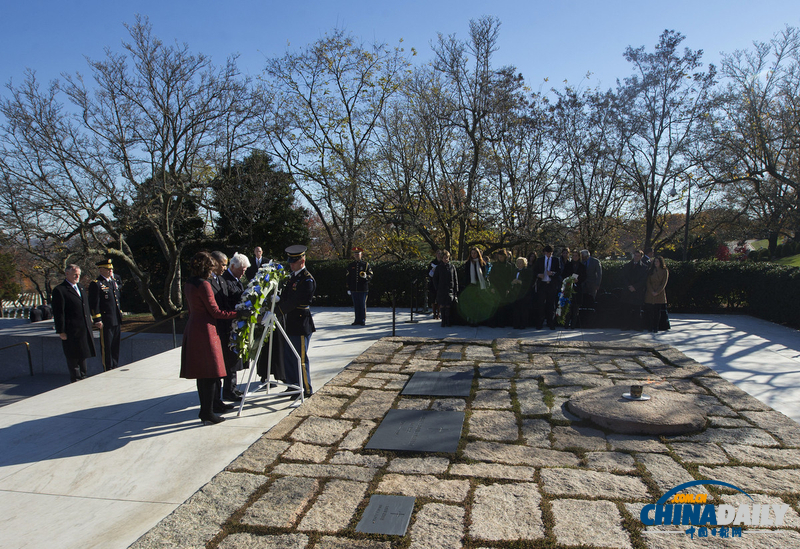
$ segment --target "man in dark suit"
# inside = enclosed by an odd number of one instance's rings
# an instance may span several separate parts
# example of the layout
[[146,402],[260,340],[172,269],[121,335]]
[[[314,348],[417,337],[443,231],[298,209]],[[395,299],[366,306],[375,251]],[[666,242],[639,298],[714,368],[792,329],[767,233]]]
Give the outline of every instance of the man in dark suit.
[[62,342],[62,346],[67,362],[71,382],[82,380],[87,376],[86,359],[96,355],[92,331],[92,323],[88,298],[88,293],[80,287],[81,268],[71,263],[65,270],[65,280],[53,289],[52,302],[55,328]]
[[[286,343],[284,356],[286,381],[291,384],[302,386],[306,397],[310,396],[313,392],[311,384],[310,367],[308,357],[308,348],[311,336],[315,329],[309,306],[316,290],[316,283],[314,278],[305,266],[307,246],[296,245],[286,248],[287,259],[291,276],[285,283],[278,305],[279,312],[283,315],[283,321],[290,343]],[[298,364],[293,349],[299,354],[301,361],[302,380],[298,378]]]
[[559,257],[553,257],[553,247],[548,245],[544,247],[544,254],[536,260],[534,267],[534,275],[537,279],[537,316],[535,324],[537,329],[542,329],[545,321],[551,330],[555,330],[555,311],[562,280],[561,274],[562,266]]
[[252,280],[255,276],[255,275],[262,265],[263,260],[262,256],[263,254],[261,246],[254,249],[254,259],[252,263],[247,268],[244,274],[248,280]]
[[97,263],[99,275],[89,286],[89,302],[94,325],[101,333],[101,354],[104,371],[119,367],[119,362],[122,314],[120,302],[120,293],[118,283],[114,277],[112,260],[108,259]]
[[[222,399],[237,402],[241,399],[242,393],[237,390],[237,372],[243,369],[243,364],[237,353],[230,349],[231,322],[227,321],[224,325],[218,325],[218,332],[220,337],[227,375],[223,380],[222,393]],[[240,279],[250,265],[248,258],[242,254],[236,252],[229,260],[228,267],[222,274],[220,278],[226,286],[227,292],[227,303],[223,310],[236,310],[236,306],[241,300],[244,288]]]

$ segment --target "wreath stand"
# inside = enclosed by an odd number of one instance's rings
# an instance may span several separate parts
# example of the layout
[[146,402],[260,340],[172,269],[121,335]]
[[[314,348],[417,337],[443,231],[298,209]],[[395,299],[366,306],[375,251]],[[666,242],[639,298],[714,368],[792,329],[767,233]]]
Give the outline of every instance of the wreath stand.
[[[249,374],[243,395],[240,402],[237,417],[241,415],[246,399],[251,396],[255,395],[255,392],[251,393],[249,389],[267,334],[269,334],[268,363],[266,379],[266,396],[271,398],[299,395],[299,399],[294,402],[290,407],[296,407],[304,403],[304,391],[302,386],[278,381],[270,381],[272,358],[272,341],[275,327],[276,327],[286,341],[297,359],[298,371],[298,378],[302,384],[304,364],[281,324],[277,322],[274,312],[275,303],[273,301],[270,311],[262,318],[261,323],[265,328],[260,338],[255,357],[249,361]],[[286,387],[290,390],[270,395],[270,388],[273,383],[279,386]]]

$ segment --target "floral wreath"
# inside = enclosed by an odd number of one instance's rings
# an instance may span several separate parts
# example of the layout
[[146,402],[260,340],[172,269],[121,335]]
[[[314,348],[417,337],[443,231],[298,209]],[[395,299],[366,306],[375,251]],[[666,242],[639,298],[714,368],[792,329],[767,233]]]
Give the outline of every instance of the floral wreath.
[[558,303],[558,307],[556,311],[557,321],[559,325],[565,326],[566,324],[572,302],[572,298],[575,292],[575,285],[579,276],[578,274],[573,274],[563,280]]
[[230,347],[245,363],[252,359],[257,351],[257,347],[262,337],[265,326],[259,321],[259,317],[270,311],[273,299],[267,299],[271,296],[278,296],[282,282],[289,277],[282,265],[270,261],[268,264],[263,264],[252,279],[247,285],[241,297],[240,303],[235,306],[237,311],[248,310],[250,315],[233,321],[230,339]]

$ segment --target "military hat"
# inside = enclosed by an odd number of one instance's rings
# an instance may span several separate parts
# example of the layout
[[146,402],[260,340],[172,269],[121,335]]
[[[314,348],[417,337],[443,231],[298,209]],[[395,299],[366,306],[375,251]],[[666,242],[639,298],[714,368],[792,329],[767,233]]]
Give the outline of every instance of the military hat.
[[302,245],[293,245],[286,248],[285,252],[287,255],[287,260],[290,264],[304,257],[306,252],[308,248]]
[[359,247],[353,247],[352,250],[354,252],[362,252],[363,254],[363,248]]
[[112,262],[113,261],[109,258],[99,262],[95,265],[99,268],[113,269],[114,268]]

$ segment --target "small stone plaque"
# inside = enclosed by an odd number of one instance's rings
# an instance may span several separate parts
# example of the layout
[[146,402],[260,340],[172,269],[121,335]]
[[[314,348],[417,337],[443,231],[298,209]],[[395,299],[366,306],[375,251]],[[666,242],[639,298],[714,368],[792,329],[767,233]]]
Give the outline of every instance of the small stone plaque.
[[447,351],[441,353],[441,357],[439,357],[443,360],[461,360],[462,358],[462,353],[460,352],[453,352]]
[[367,449],[377,449],[398,451],[423,452],[435,452],[456,453],[465,417],[464,412],[450,411],[408,410],[391,409],[387,414],[365,447]]
[[457,397],[467,397],[470,395],[474,373],[472,372],[455,372],[438,371],[434,372],[416,372],[407,383],[401,395]]
[[384,495],[372,495],[362,517],[356,528],[356,532],[375,534],[393,535],[404,536],[409,524],[415,501],[415,497]]

